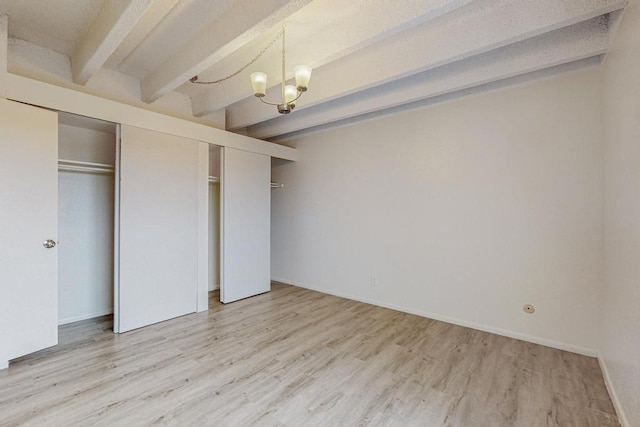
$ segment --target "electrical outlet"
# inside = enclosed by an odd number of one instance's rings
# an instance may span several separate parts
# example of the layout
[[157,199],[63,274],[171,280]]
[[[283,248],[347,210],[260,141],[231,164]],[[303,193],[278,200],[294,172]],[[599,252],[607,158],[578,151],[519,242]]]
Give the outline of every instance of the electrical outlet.
[[371,275],[371,287],[377,287],[377,279],[375,275]]
[[527,304],[523,306],[523,311],[528,314],[531,314],[535,312],[535,308],[533,305]]

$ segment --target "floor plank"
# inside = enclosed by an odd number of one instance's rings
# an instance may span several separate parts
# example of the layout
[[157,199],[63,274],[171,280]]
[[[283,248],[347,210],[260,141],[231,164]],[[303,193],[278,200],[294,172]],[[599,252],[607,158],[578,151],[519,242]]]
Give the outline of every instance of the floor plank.
[[0,426],[90,425],[97,426],[180,425],[298,426],[307,425],[544,426],[619,426],[596,359],[294,287],[275,283],[270,293],[226,305],[219,303],[217,293],[212,293],[208,312],[189,315],[119,335],[111,333],[112,321],[109,316],[62,326],[58,346],[12,361],[9,368],[0,372]]

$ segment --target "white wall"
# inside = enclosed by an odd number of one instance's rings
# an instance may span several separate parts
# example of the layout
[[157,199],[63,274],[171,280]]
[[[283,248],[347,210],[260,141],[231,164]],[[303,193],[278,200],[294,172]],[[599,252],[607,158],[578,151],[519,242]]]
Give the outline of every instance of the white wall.
[[[59,123],[58,146],[59,159],[99,163],[115,165],[115,134],[112,132],[99,131],[91,129]],[[115,133],[115,125],[113,127]]]
[[605,286],[603,294],[603,334],[601,358],[619,414],[628,426],[640,426],[640,97],[640,2],[635,1],[627,9],[604,66],[603,107],[604,141],[604,209]]
[[[58,255],[59,259],[59,322],[62,324],[111,313],[113,312],[113,248],[114,176],[62,171],[59,174],[59,213],[58,217],[59,237]],[[115,134],[59,124],[59,158],[70,160],[114,164]]]
[[[296,138],[289,142],[298,149],[300,160],[273,168],[273,179],[285,186],[272,195],[272,275],[273,279],[546,344],[595,356],[598,343],[598,296],[602,281],[602,169],[600,136],[599,71],[596,67],[554,78],[372,120]],[[521,306],[528,303],[537,307],[534,315],[525,314]]]

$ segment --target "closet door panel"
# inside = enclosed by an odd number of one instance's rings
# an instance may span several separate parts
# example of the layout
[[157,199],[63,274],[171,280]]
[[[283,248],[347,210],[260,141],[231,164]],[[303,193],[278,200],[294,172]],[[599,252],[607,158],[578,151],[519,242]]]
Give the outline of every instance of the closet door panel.
[[226,147],[223,151],[221,190],[222,212],[221,233],[222,257],[221,282],[221,301],[227,303],[270,291],[270,186],[271,158],[267,156]]
[[0,98],[0,209],[0,368],[5,367],[8,360],[57,344],[58,321],[57,268],[57,246],[48,249],[43,246],[45,240],[57,241],[57,127],[57,113]]
[[199,232],[199,162],[200,142],[133,127],[122,125],[119,168],[119,252],[116,311],[117,321],[116,332],[124,332],[183,315],[195,312],[197,308]]

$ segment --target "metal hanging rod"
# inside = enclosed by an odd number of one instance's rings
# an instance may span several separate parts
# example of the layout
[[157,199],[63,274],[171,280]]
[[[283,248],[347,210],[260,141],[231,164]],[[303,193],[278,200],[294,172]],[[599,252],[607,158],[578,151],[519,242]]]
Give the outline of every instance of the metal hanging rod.
[[110,174],[114,173],[114,166],[109,164],[78,161],[59,159],[58,162],[58,171],[80,172],[100,174]]
[[[58,164],[58,171],[83,172],[101,174],[110,174],[114,173],[114,166],[109,164],[77,161],[59,159]],[[213,176],[208,176],[208,183],[216,183],[220,182],[219,177]],[[284,184],[280,184],[275,182],[270,182],[270,188],[275,189],[284,187]]]
[[[271,182],[270,184],[270,188],[274,189],[277,188],[283,188],[284,186],[284,184],[280,184],[275,182]],[[219,177],[211,176],[208,177],[208,182],[211,183],[216,183],[220,182],[220,181]]]

